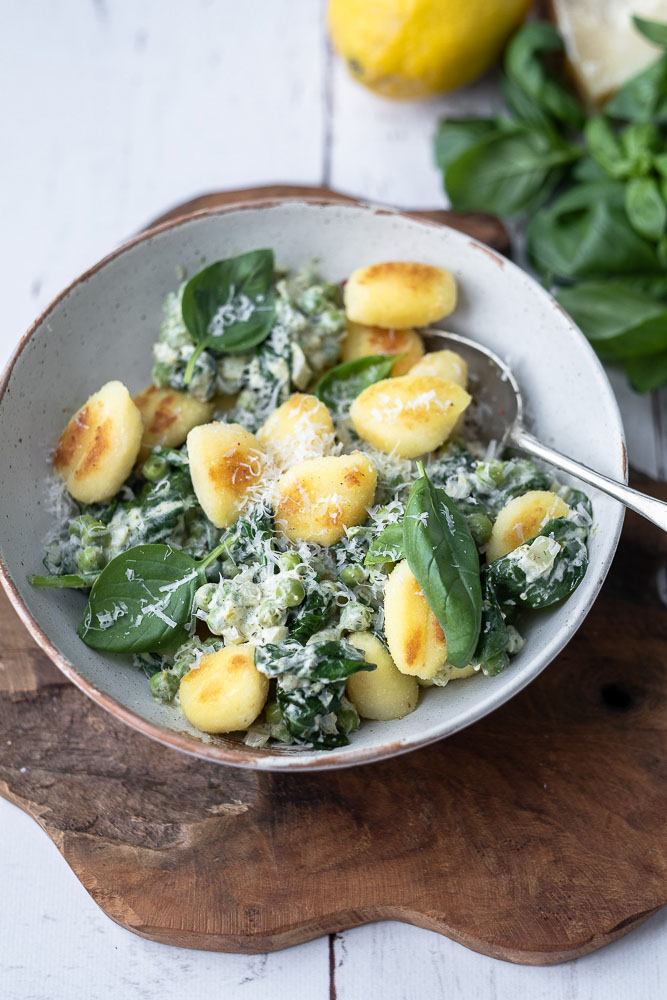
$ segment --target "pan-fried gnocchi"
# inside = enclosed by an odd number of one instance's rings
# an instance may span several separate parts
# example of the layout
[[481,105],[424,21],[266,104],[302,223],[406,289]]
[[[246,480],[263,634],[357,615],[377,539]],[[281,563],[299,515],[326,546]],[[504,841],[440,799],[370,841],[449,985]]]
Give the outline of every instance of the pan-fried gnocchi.
[[[85,643],[99,650],[131,654],[168,719],[181,715],[204,734],[242,733],[246,743],[259,749],[271,742],[324,750],[344,746],[364,719],[391,727],[419,708],[419,698],[440,699],[445,712],[461,680],[473,690],[504,669],[523,646],[518,609],[542,608],[566,598],[585,573],[592,509],[586,495],[563,485],[527,458],[489,455],[473,441],[463,441],[475,395],[475,377],[458,351],[438,347],[423,328],[454,311],[458,292],[451,271],[419,262],[379,262],[327,283],[311,269],[288,275],[275,273],[272,251],[260,250],[215,265],[222,297],[211,314],[191,315],[211,300],[210,278],[196,274],[165,299],[165,315],[154,350],[153,384],[134,397],[120,381],[107,382],[71,419],[56,445],[53,464],[73,508],[50,536],[44,560],[47,575],[30,577],[35,586],[71,586],[91,593],[78,632]],[[251,317],[252,345],[242,341]],[[207,295],[194,294],[203,279]]]

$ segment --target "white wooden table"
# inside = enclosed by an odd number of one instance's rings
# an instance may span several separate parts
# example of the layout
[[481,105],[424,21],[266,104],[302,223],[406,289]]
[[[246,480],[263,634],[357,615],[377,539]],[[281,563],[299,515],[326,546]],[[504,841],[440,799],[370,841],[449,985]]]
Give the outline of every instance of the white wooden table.
[[[484,112],[496,98],[492,80],[450,97],[423,104],[388,104],[357,88],[327,50],[323,0],[46,0],[4,0],[0,53],[0,92],[3,96],[3,137],[0,173],[2,312],[0,359],[2,363],[24,330],[54,295],[76,275],[167,207],[204,191],[276,182],[325,184],[368,199],[408,207],[444,206],[439,176],[432,165],[431,137],[439,115]],[[253,957],[186,951],[144,941],[117,927],[92,902],[51,843],[32,820],[0,798],[0,996],[5,1000],[81,1000],[221,996],[229,1000],[304,998],[314,1000],[499,997],[654,1000],[667,993],[667,909],[626,938],[591,956],[550,969],[516,967],[479,956],[433,933],[395,923],[372,925],[272,955]],[[667,475],[667,407],[664,396],[637,397],[626,389],[623,377],[612,374],[626,423],[631,463],[660,479]]]

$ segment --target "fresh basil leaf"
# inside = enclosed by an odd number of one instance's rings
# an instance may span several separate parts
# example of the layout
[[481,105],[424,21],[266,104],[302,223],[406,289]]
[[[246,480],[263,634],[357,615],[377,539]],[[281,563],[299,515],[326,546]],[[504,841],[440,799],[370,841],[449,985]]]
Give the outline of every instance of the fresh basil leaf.
[[90,588],[98,577],[98,573],[85,575],[77,574],[49,575],[28,575],[28,582],[33,586],[40,588],[66,588],[77,589]]
[[653,166],[661,177],[667,178],[667,152],[665,153],[661,153],[653,157]]
[[396,361],[405,355],[371,355],[339,364],[321,377],[313,391],[315,396],[336,413],[346,409],[363,390],[374,383],[389,377]]
[[628,177],[631,170],[631,164],[622,144],[608,118],[600,114],[589,119],[584,126],[584,135],[591,155],[609,176],[616,179]]
[[667,55],[662,55],[654,62],[628,80],[605,105],[604,110],[606,114],[618,119],[632,121],[667,122]]
[[531,211],[546,199],[563,176],[563,168],[581,156],[581,151],[544,133],[517,126],[515,130],[493,135],[474,146],[451,163],[444,173],[445,186],[453,207],[465,211],[484,211],[495,214],[514,215]]
[[588,155],[583,155],[574,165],[570,174],[572,182],[583,183],[605,181],[609,180],[609,175],[593,157]]
[[654,122],[639,121],[630,123],[620,132],[620,139],[624,151],[631,161],[633,174],[637,176],[643,176],[649,173],[653,164],[653,156],[659,149],[661,145],[661,137],[658,128]]
[[556,134],[552,119],[522,88],[513,78],[504,74],[501,78],[501,89],[503,98],[508,108],[519,121],[532,128]]
[[274,273],[274,255],[272,250],[262,249],[213,263],[198,273],[186,284],[182,298],[182,313],[184,324],[197,347],[190,359],[184,377],[185,385],[189,382],[196,360],[203,350],[224,353],[244,352],[264,341],[270,332],[275,318],[275,300],[272,286]]
[[599,183],[579,184],[567,191],[549,206],[535,213],[528,227],[528,248],[530,257],[537,270],[545,274],[568,279],[595,278],[621,274],[659,272],[662,268],[653,245],[638,235],[629,223],[625,210],[625,184],[610,180]]
[[[521,607],[536,609],[547,607],[564,600],[574,591],[584,577],[589,562],[586,544],[586,529],[569,519],[559,518],[549,521],[533,539],[499,559],[492,562],[486,571],[486,576],[500,603],[511,602]],[[555,549],[550,553],[551,563],[547,558],[543,572],[534,575],[533,568],[540,569],[540,561],[549,555],[548,551],[535,558],[535,550],[531,548],[541,536],[549,540]],[[527,574],[526,567],[532,570]]]
[[202,565],[185,553],[163,544],[147,544],[133,547],[118,555],[103,569],[92,588],[84,617],[78,629],[79,637],[92,648],[125,653],[160,652],[177,647],[187,640],[195,591],[206,580]]
[[364,565],[374,565],[399,561],[404,558],[403,539],[403,521],[389,525],[374,539],[364,560]]
[[422,468],[422,475],[413,485],[406,507],[403,544],[408,563],[429,605],[445,634],[448,660],[456,667],[463,668],[470,662],[478,642],[481,626],[482,600],[478,553],[465,517],[443,490],[433,486]]
[[617,360],[655,353],[667,349],[667,306],[638,291],[616,282],[583,282],[572,287],[561,289],[557,295],[557,300],[580,327],[599,355],[605,360]]
[[667,382],[667,349],[661,352],[625,360],[624,367],[632,386],[637,392],[646,393],[658,388]]
[[539,57],[543,55],[563,51],[564,45],[558,32],[549,22],[535,21],[522,26],[507,46],[504,58],[504,68],[508,78],[524,91],[536,104],[555,118],[575,128],[580,127],[584,118],[583,110],[574,95],[549,75]]
[[440,122],[437,129],[435,139],[435,158],[437,166],[443,171],[464,152],[476,145],[480,140],[497,133],[498,129],[496,122],[490,119],[445,119]]
[[632,20],[635,27],[646,39],[663,48],[667,48],[667,24],[654,21],[643,18],[637,15],[632,15]]
[[652,240],[657,240],[663,235],[667,221],[667,207],[662,197],[656,180],[651,177],[633,177],[628,181],[625,194],[625,206],[628,217],[633,228],[641,235]]

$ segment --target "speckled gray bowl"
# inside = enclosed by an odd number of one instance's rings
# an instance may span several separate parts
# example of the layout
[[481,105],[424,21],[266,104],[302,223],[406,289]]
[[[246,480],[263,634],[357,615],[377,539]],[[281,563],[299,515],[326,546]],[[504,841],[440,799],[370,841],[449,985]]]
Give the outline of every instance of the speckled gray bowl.
[[349,747],[330,752],[248,748],[234,738],[206,737],[189,727],[177,709],[154,702],[142,674],[124,660],[90,650],[75,635],[86,599],[80,592],[31,589],[25,576],[41,568],[42,541],[51,520],[43,502],[43,481],[49,470],[48,453],[67,417],[105,381],[118,377],[136,392],[149,381],[151,353],[165,293],[176,286],[178,267],[192,273],[206,262],[262,246],[274,248],[279,263],[295,268],[315,255],[327,280],[341,280],[357,267],[385,259],[417,259],[451,269],[459,282],[460,302],[447,327],[485,343],[512,364],[522,387],[539,437],[617,480],[626,478],[625,449],[619,411],[607,379],[589,344],[549,295],[516,266],[458,231],[359,206],[281,201],[194,215],[140,236],[107,257],[63,292],[23,338],[10,362],[0,389],[0,466],[2,473],[0,570],[7,593],[30,632],[62,671],[94,701],[133,727],[163,743],[204,758],[239,766],[278,771],[341,767],[385,758],[431,743],[475,722],[513,696],[541,672],[569,640],[596,598],[615,551],[623,517],[622,506],[600,494],[593,494],[596,524],[590,543],[590,567],[578,591],[562,606],[526,619],[526,645],[504,673],[492,679],[481,676],[424,691],[417,711],[400,721],[364,723]]

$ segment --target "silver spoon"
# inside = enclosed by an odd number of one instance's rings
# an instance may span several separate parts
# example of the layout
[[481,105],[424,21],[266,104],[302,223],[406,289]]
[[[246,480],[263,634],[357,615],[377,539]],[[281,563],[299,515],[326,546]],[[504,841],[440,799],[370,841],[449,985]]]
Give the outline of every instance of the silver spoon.
[[524,408],[520,390],[512,370],[491,350],[463,336],[430,328],[423,332],[429,350],[442,350],[448,348],[460,354],[468,365],[471,376],[475,379],[475,397],[483,412],[483,425],[479,428],[485,442],[497,441],[499,451],[510,444],[533,456],[559,468],[618,500],[628,507],[667,531],[667,504],[609,478],[543,444],[523,427]]

